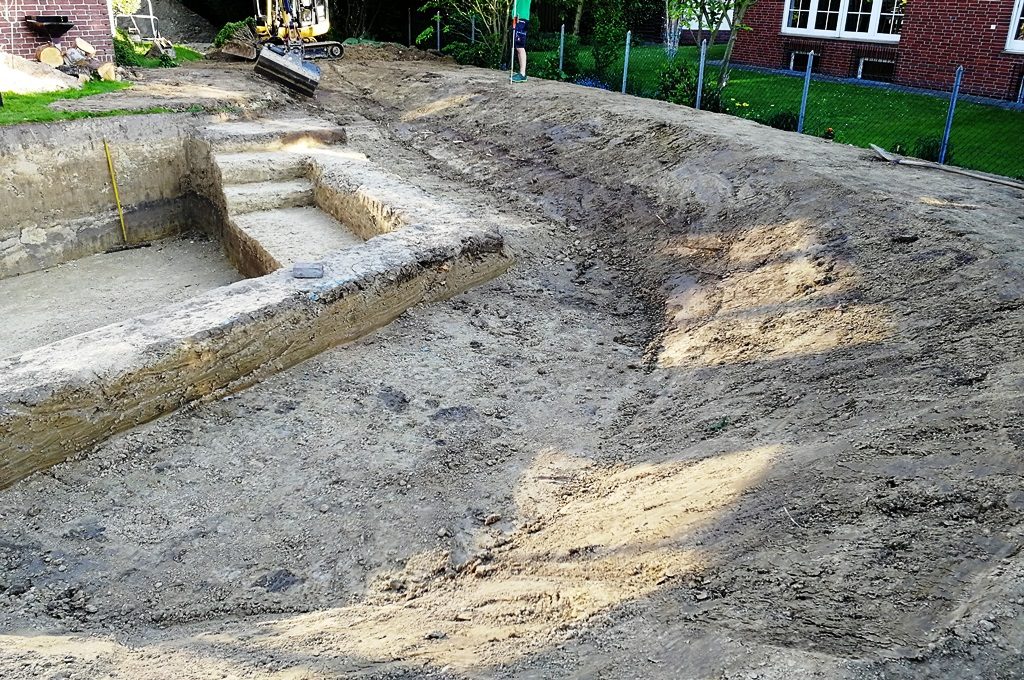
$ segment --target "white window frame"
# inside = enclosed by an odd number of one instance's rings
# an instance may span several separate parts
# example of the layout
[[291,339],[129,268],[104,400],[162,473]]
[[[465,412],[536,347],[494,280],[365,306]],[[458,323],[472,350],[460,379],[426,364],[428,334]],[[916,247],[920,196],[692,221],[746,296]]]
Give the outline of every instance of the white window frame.
[[[791,28],[787,26],[792,8],[793,0],[785,0],[782,20],[781,33],[785,35],[840,39],[858,41],[896,43],[900,42],[900,34],[878,34],[882,4],[880,0],[873,4],[868,32],[849,32],[845,30],[849,6],[849,0],[842,0],[840,4],[838,23],[836,30],[820,30],[812,28],[816,18],[820,0],[811,0],[808,28]],[[1018,0],[1018,17],[1020,7],[1024,0]],[[1024,52],[1024,44],[1020,49]]]
[[1022,14],[1024,11],[1024,0],[1016,0],[1014,10],[1011,16],[1011,19],[1006,47],[1006,52],[1024,53],[1024,38],[1020,39],[1016,39],[1016,32],[1021,20]]

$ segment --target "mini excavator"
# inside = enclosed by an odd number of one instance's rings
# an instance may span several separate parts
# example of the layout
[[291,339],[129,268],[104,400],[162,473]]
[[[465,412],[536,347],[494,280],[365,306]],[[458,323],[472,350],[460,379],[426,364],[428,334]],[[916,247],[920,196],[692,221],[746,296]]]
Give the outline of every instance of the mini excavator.
[[330,20],[328,0],[265,0],[263,7],[259,6],[264,0],[256,0],[257,10],[255,25],[256,36],[262,46],[255,65],[256,73],[282,84],[304,95],[312,96],[318,87],[321,76],[320,68],[310,59],[340,59],[344,53],[343,45],[338,42],[317,40],[330,31]]

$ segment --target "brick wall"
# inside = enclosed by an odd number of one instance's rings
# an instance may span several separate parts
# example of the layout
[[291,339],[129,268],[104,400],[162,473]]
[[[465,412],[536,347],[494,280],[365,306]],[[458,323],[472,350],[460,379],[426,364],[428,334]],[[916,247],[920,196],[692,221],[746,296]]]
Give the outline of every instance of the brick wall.
[[780,31],[785,4],[783,0],[758,0],[746,13],[743,23],[753,30],[740,31],[734,48],[733,59],[735,63],[772,68],[783,68],[785,57]]
[[[1024,55],[1005,53],[1005,47],[1014,0],[916,0],[908,3],[901,38],[895,50],[897,65],[896,82],[904,85],[943,90],[951,90],[955,69],[960,63],[966,67],[963,89],[966,93],[1006,99],[1016,96],[1024,66]],[[746,15],[745,23],[754,30],[740,32],[734,54],[735,62],[773,68],[787,68],[791,49],[814,49],[820,56],[820,72],[842,77],[855,77],[859,58],[863,56],[891,57],[894,51],[892,45],[810,37],[782,35],[780,31],[785,4],[783,0],[759,0]]]
[[80,37],[90,42],[97,50],[99,60],[113,61],[113,48],[110,27],[107,0],[69,0],[62,2],[31,0],[0,0],[3,4],[3,10],[0,14],[0,50],[8,51],[27,58],[34,58],[38,47],[48,42],[28,28],[23,22],[25,15],[66,15],[76,26],[58,41],[65,46],[73,45],[74,39]]
[[965,67],[963,89],[969,93],[1000,98],[1011,98],[1012,81],[1024,59],[1024,55],[1014,55],[1004,52],[1014,0],[977,0],[970,2],[955,0],[931,0],[927,2],[908,2],[905,28],[900,43],[900,59],[897,75],[898,81],[908,85],[951,90],[954,70],[962,63]]
[[744,23],[754,30],[740,32],[733,57],[736,62],[771,68],[788,68],[791,51],[814,51],[816,55],[816,72],[843,77],[849,77],[856,74],[857,58],[879,50],[891,51],[891,45],[882,46],[877,44],[806,36],[782,35],[781,30],[782,19],[785,4],[783,0],[760,0],[747,13]]

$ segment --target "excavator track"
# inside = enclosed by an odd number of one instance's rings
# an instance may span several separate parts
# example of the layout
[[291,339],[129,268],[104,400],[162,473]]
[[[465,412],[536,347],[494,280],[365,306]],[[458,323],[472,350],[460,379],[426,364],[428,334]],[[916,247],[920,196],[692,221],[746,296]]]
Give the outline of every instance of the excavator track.
[[307,43],[303,45],[305,59],[328,60],[334,60],[342,58],[344,54],[344,48],[342,43],[331,41]]

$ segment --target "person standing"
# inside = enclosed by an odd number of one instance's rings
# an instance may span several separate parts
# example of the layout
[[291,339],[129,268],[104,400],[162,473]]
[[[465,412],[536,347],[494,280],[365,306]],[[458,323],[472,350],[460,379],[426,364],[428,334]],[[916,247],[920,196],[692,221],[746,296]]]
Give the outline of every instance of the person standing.
[[514,48],[519,62],[519,72],[512,75],[512,82],[524,82],[528,79],[526,75],[527,65],[527,54],[526,49],[527,31],[530,14],[531,0],[514,0],[513,17]]

